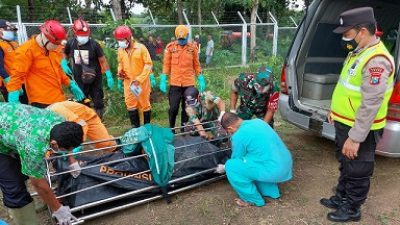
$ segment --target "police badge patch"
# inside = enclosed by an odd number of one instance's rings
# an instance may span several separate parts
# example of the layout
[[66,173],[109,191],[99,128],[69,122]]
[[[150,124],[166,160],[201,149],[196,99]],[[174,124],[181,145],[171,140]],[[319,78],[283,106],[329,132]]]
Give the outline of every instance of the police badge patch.
[[380,79],[383,72],[384,72],[384,68],[380,67],[373,67],[368,69],[370,74],[370,84],[373,85],[378,85],[380,83]]

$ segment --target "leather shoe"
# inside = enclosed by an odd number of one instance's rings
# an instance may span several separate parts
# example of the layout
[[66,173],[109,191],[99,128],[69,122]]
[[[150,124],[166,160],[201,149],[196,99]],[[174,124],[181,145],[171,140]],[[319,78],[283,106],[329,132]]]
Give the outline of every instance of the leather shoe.
[[359,207],[353,207],[347,204],[342,204],[335,212],[331,212],[327,214],[327,219],[334,222],[345,222],[356,221],[360,221],[361,217],[361,212]]
[[320,204],[328,208],[334,209],[338,209],[340,205],[344,202],[344,199],[339,197],[335,195],[333,197],[332,195],[329,199],[325,198],[320,199]]

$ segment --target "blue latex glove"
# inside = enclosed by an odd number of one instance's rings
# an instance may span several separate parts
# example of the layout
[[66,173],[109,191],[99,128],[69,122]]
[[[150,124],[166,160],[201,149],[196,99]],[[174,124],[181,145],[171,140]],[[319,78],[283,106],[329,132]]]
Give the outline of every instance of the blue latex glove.
[[24,94],[24,90],[21,88],[17,91],[19,91],[19,95],[22,96]]
[[10,92],[8,94],[8,102],[11,103],[20,103],[19,99],[20,93],[20,91],[18,90]]
[[118,91],[122,93],[123,89],[123,81],[122,80],[118,80],[117,87]]
[[85,97],[82,91],[74,80],[71,80],[70,83],[70,89],[73,94],[75,99],[78,101],[82,101]]
[[201,93],[205,90],[206,86],[205,80],[203,75],[201,74],[198,75],[199,88],[199,92]]
[[162,73],[160,76],[160,84],[159,89],[160,87],[161,92],[166,93],[167,91],[167,78],[166,74]]
[[154,89],[156,86],[157,85],[154,74],[152,73],[151,73],[149,78],[150,78],[151,87]]
[[107,80],[107,85],[109,89],[112,89],[114,84],[114,82],[111,71],[109,70],[108,69],[105,73]]
[[81,146],[79,146],[75,148],[71,151],[74,153],[76,153],[81,152],[83,147]]
[[68,64],[68,62],[64,57],[61,61],[61,66],[64,72],[65,73],[69,75],[72,75],[72,71]]
[[9,82],[11,78],[9,77],[3,79],[6,84]]

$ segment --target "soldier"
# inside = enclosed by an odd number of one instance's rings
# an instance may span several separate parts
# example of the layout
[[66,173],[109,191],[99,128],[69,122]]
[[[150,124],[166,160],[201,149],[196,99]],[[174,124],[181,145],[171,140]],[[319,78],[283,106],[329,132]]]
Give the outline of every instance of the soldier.
[[[278,105],[279,93],[277,85],[274,80],[271,68],[261,67],[258,73],[241,73],[232,85],[230,100],[231,112],[238,114],[240,118],[247,120],[251,119],[254,115],[258,118],[263,119],[273,127],[273,116],[277,109]],[[240,97],[240,105],[236,110],[237,98]]]

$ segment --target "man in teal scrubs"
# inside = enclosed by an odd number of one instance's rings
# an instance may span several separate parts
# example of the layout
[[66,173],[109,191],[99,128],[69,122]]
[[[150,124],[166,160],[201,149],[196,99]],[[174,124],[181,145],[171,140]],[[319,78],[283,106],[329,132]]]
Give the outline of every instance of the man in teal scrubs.
[[247,120],[243,121],[240,117],[233,113],[225,113],[221,122],[224,129],[232,135],[232,153],[231,158],[226,162],[225,166],[221,165],[217,166],[217,172],[221,172],[225,169],[229,181],[233,188],[237,193],[239,197],[235,202],[240,206],[256,205],[260,207],[265,205],[264,197],[270,197],[275,199],[280,197],[278,183],[289,181],[292,177],[292,158],[290,153],[275,131],[264,121],[260,119]]

